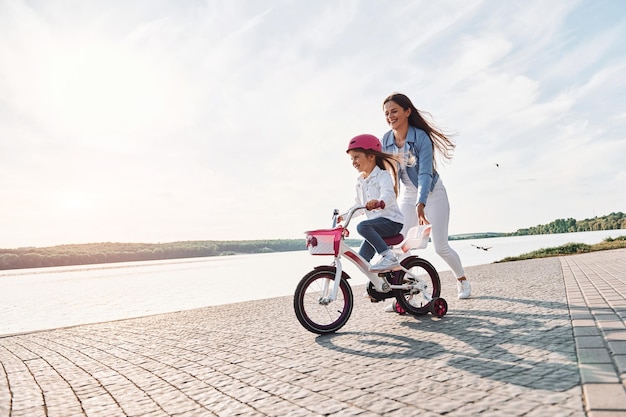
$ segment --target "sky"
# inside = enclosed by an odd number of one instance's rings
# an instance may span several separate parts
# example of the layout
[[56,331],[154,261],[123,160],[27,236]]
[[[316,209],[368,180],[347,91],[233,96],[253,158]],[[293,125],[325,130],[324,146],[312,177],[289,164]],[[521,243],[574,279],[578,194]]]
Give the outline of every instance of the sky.
[[366,132],[381,137],[388,130],[381,101],[392,92],[403,92],[454,139],[457,146],[453,160],[438,169],[451,201],[450,234],[481,232],[510,232],[562,218],[586,219],[626,209],[626,2],[614,0],[433,1],[179,0],[0,0],[0,248],[103,242],[159,243],[193,240],[303,239],[305,230],[330,227],[332,209],[347,210],[354,202],[356,173],[345,150],[350,137]]

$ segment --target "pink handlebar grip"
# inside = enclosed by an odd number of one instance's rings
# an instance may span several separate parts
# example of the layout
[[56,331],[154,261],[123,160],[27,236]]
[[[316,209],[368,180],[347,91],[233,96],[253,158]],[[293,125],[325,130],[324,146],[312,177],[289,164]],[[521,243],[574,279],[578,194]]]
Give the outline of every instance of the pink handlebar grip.
[[378,202],[377,207],[377,208],[384,209],[385,207],[385,202],[381,200],[381,201]]

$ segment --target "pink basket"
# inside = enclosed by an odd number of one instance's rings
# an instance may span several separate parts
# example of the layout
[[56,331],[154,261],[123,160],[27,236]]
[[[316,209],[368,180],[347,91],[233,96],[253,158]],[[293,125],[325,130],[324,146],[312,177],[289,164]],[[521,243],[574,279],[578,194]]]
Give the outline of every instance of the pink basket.
[[306,232],[306,245],[311,255],[337,255],[339,251],[339,248],[342,235],[343,227],[339,227],[334,229],[324,229],[309,231]]

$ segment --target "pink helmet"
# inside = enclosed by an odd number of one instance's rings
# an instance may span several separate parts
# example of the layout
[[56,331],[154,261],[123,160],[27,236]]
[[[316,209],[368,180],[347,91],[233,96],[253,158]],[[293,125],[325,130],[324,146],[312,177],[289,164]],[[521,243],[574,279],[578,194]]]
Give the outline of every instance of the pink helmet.
[[371,150],[381,152],[382,150],[382,146],[380,140],[376,136],[369,134],[363,134],[356,136],[350,140],[347,151],[354,149]]

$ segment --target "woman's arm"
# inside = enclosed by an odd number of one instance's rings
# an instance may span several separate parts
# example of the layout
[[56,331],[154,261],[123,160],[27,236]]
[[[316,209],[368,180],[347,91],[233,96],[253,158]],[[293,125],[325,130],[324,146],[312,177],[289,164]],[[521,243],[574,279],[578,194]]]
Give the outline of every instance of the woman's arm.
[[418,183],[419,193],[417,203],[418,204],[426,205],[428,194],[430,191],[434,174],[433,173],[433,146],[432,142],[426,133],[421,130],[417,130],[417,140],[415,144],[415,153],[418,160],[418,165],[419,169],[418,174]]

